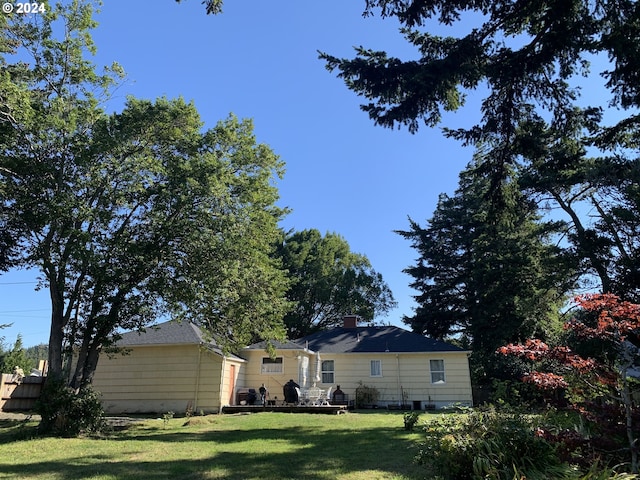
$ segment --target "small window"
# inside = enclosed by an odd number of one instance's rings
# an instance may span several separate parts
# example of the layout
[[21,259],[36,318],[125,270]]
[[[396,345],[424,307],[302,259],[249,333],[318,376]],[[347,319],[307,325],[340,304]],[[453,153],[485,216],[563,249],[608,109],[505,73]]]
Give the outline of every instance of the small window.
[[321,371],[322,383],[329,384],[334,384],[334,360],[323,360],[321,366]]
[[273,359],[265,356],[262,360],[261,370],[261,374],[280,374],[284,373],[283,370],[283,357],[277,357]]
[[380,377],[382,376],[381,365],[381,361],[379,360],[371,360],[370,363],[370,375],[373,377]]
[[430,360],[430,364],[431,382],[433,384],[445,384],[445,375],[444,360]]

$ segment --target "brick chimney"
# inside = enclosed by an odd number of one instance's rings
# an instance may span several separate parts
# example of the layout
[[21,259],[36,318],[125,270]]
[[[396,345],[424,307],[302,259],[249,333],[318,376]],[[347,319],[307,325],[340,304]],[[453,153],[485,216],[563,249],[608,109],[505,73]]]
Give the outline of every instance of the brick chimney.
[[343,326],[344,328],[353,329],[357,328],[357,324],[359,319],[359,316],[355,315],[347,315],[343,317]]

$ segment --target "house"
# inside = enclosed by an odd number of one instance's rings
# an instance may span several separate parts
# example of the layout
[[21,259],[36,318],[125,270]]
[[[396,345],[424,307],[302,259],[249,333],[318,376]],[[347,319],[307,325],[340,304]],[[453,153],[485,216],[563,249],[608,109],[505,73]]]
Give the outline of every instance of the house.
[[245,348],[240,354],[246,360],[244,378],[246,385],[266,385],[272,397],[282,398],[282,385],[292,378],[302,387],[316,386],[326,390],[339,386],[349,399],[355,400],[356,389],[361,385],[375,388],[379,395],[374,405],[382,407],[404,405],[414,409],[439,408],[454,404],[472,405],[472,393],[468,358],[469,352],[450,344],[434,340],[394,326],[373,326],[359,327],[355,316],[344,317],[343,326],[304,337],[292,342],[276,345],[276,358],[271,358],[265,351],[265,344],[261,342]]
[[276,356],[267,355],[264,341],[244,348],[236,355],[226,355],[213,343],[206,340],[198,327],[190,323],[165,322],[142,333],[133,332],[125,333],[117,345],[126,349],[127,355],[101,355],[92,384],[102,393],[103,405],[107,413],[177,412],[219,412],[224,405],[236,405],[248,398],[242,395],[264,383],[273,401],[283,400],[283,385],[291,378],[302,387],[316,386],[324,390],[339,386],[349,400],[355,400],[356,388],[362,385],[378,390],[375,406],[382,407],[404,405],[414,409],[439,408],[454,404],[472,405],[472,395],[467,351],[447,343],[434,340],[394,326],[357,326],[357,316],[345,317],[343,326],[292,341],[274,343]]
[[145,332],[128,332],[117,342],[117,346],[124,349],[125,354],[101,354],[93,381],[94,388],[100,392],[103,406],[107,413],[158,413],[171,411],[182,414],[190,410],[194,412],[218,412],[221,405],[233,404],[237,382],[242,382],[242,371],[246,362],[242,358],[232,355],[225,355],[213,342],[207,341],[199,328],[193,323],[168,321],[153,327],[147,327]]

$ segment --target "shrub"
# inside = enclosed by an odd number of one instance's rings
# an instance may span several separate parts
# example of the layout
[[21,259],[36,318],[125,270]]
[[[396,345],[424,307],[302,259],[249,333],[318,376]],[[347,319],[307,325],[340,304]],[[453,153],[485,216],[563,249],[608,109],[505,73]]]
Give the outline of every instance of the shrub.
[[407,412],[403,414],[404,426],[405,430],[412,431],[414,427],[418,421],[419,420],[420,412],[416,411],[410,411],[412,412]]
[[500,413],[492,409],[476,411],[463,416],[444,416],[425,425],[425,441],[421,444],[417,458],[418,462],[433,469],[433,473],[447,479],[482,479],[486,478],[512,480],[516,474],[518,478],[534,479],[539,478],[570,478],[571,468],[568,464],[562,464],[556,454],[554,446],[543,438],[536,436],[535,424],[530,417],[516,413]]
[[[573,430],[555,432],[543,429],[541,433],[547,440],[558,444],[565,454],[583,460],[583,464],[589,464],[601,456],[606,464],[617,464],[628,461],[630,471],[636,475],[640,470],[638,425],[640,410],[632,400],[633,385],[629,380],[627,372],[634,364],[637,354],[637,347],[627,338],[635,338],[640,328],[640,304],[624,301],[613,294],[587,294],[576,298],[576,303],[581,309],[580,316],[565,323],[564,328],[570,334],[568,339],[578,340],[577,349],[585,352],[580,354],[569,345],[551,346],[539,339],[529,339],[522,343],[503,346],[497,351],[531,363],[528,373],[522,378],[524,382],[534,385],[544,393],[549,401],[564,400],[575,411],[581,414],[590,431],[587,436]],[[591,355],[599,344],[605,353]]]
[[544,400],[543,396],[535,386],[524,383],[519,380],[502,380],[494,379],[491,384],[491,390],[490,403],[514,407],[519,407],[540,408],[544,406]]
[[368,386],[359,381],[359,385],[356,389],[356,408],[362,408],[366,406],[374,405],[377,403],[379,396],[379,391],[374,387]]
[[38,402],[36,402],[35,410],[42,418],[39,428],[42,433],[57,435],[67,437],[77,436],[81,434],[97,433],[105,429],[106,424],[98,393],[89,386],[82,389],[77,393],[63,382],[47,381]]

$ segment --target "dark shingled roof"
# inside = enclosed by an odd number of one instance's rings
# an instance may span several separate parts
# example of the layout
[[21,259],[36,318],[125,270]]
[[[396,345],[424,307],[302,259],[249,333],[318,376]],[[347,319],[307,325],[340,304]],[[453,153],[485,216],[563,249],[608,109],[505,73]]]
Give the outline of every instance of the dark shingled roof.
[[[304,344],[297,343],[296,341],[290,341],[290,340],[283,343],[278,341],[271,341],[275,349],[282,350],[299,350],[304,348]],[[252,349],[265,350],[267,346],[267,341],[262,341],[257,343],[255,343],[245,348]]]
[[207,343],[204,338],[200,328],[193,323],[185,322],[168,321],[157,325],[148,327],[144,332],[131,331],[123,334],[121,339],[117,343],[118,346],[160,345],[190,344]]
[[327,353],[357,353],[394,352],[398,353],[421,352],[464,351],[453,345],[439,341],[393,326],[374,327],[338,328],[327,331],[319,332],[297,340],[299,344],[308,342],[310,349]]
[[[132,331],[123,334],[121,339],[115,344],[119,347],[174,345],[201,344],[220,355],[224,355],[222,351],[216,344],[214,340],[207,340],[200,328],[195,324],[188,322],[167,321],[154,326],[146,327],[146,331],[142,332]],[[234,355],[229,355],[230,357],[239,358]]]
[[[451,344],[439,341],[393,326],[374,326],[368,327],[346,328],[342,327],[320,332],[288,342],[286,347],[281,347],[276,344],[276,348],[304,349],[306,345],[310,350],[328,353],[363,353],[386,352],[396,353],[453,352],[461,352],[466,351]],[[265,348],[264,341],[247,347],[251,349]]]

